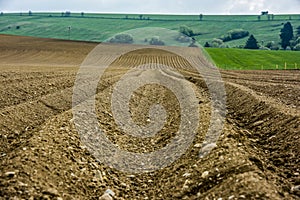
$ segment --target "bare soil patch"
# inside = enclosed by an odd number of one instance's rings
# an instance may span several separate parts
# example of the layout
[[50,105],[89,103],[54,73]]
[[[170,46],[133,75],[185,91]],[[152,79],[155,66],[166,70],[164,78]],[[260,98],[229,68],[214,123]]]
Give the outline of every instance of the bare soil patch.
[[299,95],[300,91],[300,71],[221,71],[227,94],[227,107],[228,111],[224,128],[216,147],[208,156],[200,159],[198,155],[209,124],[211,109],[210,96],[203,78],[193,71],[184,60],[171,54],[153,50],[137,51],[122,57],[113,64],[99,83],[96,108],[100,126],[106,131],[108,138],[123,149],[134,152],[149,152],[166,145],[174,136],[174,132],[178,127],[180,115],[176,100],[170,91],[155,85],[148,86],[138,90],[132,98],[131,105],[133,119],[145,125],[150,104],[161,102],[170,113],[164,130],[154,138],[144,140],[123,135],[115,123],[110,108],[110,102],[112,87],[126,71],[135,65],[155,59],[178,69],[196,88],[201,117],[199,129],[193,143],[185,154],[178,160],[166,168],[154,172],[142,174],[128,174],[109,167],[97,161],[82,143],[73,123],[72,108],[72,92],[78,68],[85,57],[97,44],[0,35],[0,193],[0,199],[99,199],[108,188],[115,192],[114,199],[285,199],[300,199],[300,169],[299,159],[300,133]]

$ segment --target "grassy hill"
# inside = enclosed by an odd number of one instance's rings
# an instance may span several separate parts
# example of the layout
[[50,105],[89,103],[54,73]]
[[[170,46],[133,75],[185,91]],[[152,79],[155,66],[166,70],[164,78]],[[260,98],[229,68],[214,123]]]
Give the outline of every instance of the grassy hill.
[[[243,29],[248,31],[255,36],[258,41],[266,43],[273,40],[276,44],[280,41],[279,34],[284,22],[290,21],[294,28],[300,26],[300,15],[275,15],[273,20],[268,20],[268,16],[261,16],[260,21],[257,16],[252,15],[238,16],[204,15],[201,22],[198,15],[148,15],[104,14],[84,14],[83,16],[79,13],[73,13],[68,17],[62,17],[62,13],[35,13],[31,16],[27,13],[16,13],[14,14],[6,14],[0,15],[0,34],[6,34],[30,36],[63,39],[91,41],[101,42],[109,38],[118,33],[138,28],[151,27],[160,27],[178,31],[180,26],[185,25],[191,28],[194,31],[201,34],[195,37],[202,46],[206,42],[219,37],[234,29]],[[206,48],[218,67],[226,69],[289,69],[300,68],[300,52],[266,51],[255,51],[239,49],[222,49]],[[247,38],[225,42],[230,47],[235,47],[245,44]]]
[[[267,16],[261,16],[260,22],[257,16],[252,15],[242,16],[231,16],[233,15],[222,16],[204,15],[202,21],[199,20],[199,16],[191,15],[143,15],[141,20],[139,15],[111,14],[86,14],[82,17],[80,13],[71,14],[71,17],[62,17],[62,13],[33,13],[33,16],[28,16],[28,13],[19,14],[5,14],[0,17],[0,33],[31,36],[46,37],[65,39],[93,41],[102,41],[120,32],[143,27],[161,27],[173,30],[179,30],[180,26],[185,25],[193,29],[196,32],[202,34],[196,37],[197,41],[202,45],[207,41],[220,37],[233,29],[237,29],[241,28],[246,30],[255,36],[258,41],[272,41],[279,42],[279,32],[285,22],[290,21],[295,28],[300,26],[300,15],[275,15],[273,20],[268,21]],[[226,42],[231,47],[244,45],[247,38]],[[70,34],[68,27],[71,27]]]

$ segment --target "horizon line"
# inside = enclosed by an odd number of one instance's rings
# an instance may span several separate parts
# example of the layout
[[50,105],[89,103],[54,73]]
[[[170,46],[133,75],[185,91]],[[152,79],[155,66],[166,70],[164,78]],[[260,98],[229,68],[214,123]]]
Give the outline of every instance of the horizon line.
[[[109,12],[89,11],[77,11],[79,10],[74,11],[70,10],[58,11],[57,10],[53,11],[35,11],[31,10],[21,11],[7,11],[3,10],[5,11],[0,11],[0,12],[13,14],[16,13],[27,13],[30,11],[34,13],[60,13],[69,11],[72,13],[79,13],[98,14],[120,14],[139,15],[143,14],[154,15],[173,15],[192,16],[197,16],[201,14],[204,15],[231,15],[233,16],[238,15],[257,16],[262,14],[260,13],[216,13],[200,13],[202,12],[196,13],[164,13],[156,12],[158,13],[152,12]],[[270,13],[268,14],[275,15],[300,15],[300,13]]]

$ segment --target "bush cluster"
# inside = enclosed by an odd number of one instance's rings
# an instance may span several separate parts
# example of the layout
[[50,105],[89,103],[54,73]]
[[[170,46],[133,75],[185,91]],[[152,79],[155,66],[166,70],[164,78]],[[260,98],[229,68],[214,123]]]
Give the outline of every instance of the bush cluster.
[[154,37],[152,37],[149,43],[151,45],[157,45],[162,46],[166,44],[157,36]]
[[227,32],[228,33],[224,35],[219,38],[224,42],[225,42],[229,41],[243,38],[249,36],[249,32],[245,30],[241,29],[233,29],[235,30],[231,30]]
[[124,43],[129,44],[133,43],[133,37],[129,34],[121,33],[123,34],[119,34],[115,36],[108,41],[111,43]]

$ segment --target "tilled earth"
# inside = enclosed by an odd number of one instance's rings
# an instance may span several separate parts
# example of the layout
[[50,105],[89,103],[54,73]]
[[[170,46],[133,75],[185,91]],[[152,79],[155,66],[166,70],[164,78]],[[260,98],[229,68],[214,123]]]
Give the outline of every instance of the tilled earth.
[[[226,91],[227,105],[227,113],[224,127],[216,146],[206,157],[200,158],[199,153],[210,123],[211,109],[211,98],[205,81],[182,58],[167,52],[148,48],[124,55],[112,64],[99,82],[96,98],[96,109],[99,126],[104,130],[109,140],[124,150],[141,153],[151,152],[166,146],[175,135],[180,123],[180,113],[178,101],[170,91],[157,85],[151,85],[140,88],[133,94],[130,103],[130,108],[133,120],[143,125],[148,123],[148,113],[151,105],[159,102],[165,107],[167,114],[166,123],[161,132],[152,138],[141,139],[123,134],[114,121],[110,105],[113,86],[132,66],[150,62],[161,62],[166,65],[174,66],[192,84],[199,102],[200,121],[196,136],[186,153],[168,167],[152,172],[138,174],[122,172],[98,161],[86,147],[75,128],[72,110],[72,100],[73,88],[79,66],[87,55],[97,44],[93,43],[74,42],[0,35],[0,188],[0,199],[100,199],[107,189],[114,192],[113,199],[300,199],[300,117],[300,71],[221,71]],[[119,50],[116,46],[107,51],[107,55],[116,53],[111,49]]]

